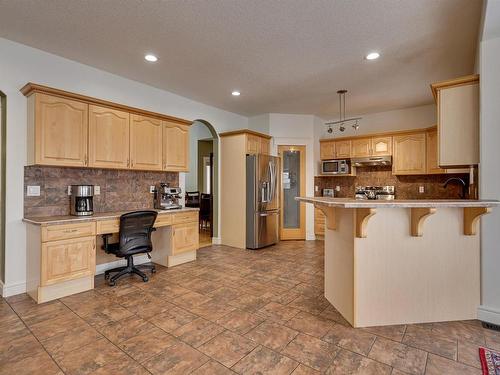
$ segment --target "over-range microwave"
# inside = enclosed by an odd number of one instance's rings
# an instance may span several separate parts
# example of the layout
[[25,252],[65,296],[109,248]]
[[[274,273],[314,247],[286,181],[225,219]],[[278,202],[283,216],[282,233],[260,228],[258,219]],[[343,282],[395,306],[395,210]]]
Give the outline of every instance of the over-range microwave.
[[321,163],[321,174],[324,175],[332,175],[349,174],[350,172],[350,164],[348,160],[323,160]]

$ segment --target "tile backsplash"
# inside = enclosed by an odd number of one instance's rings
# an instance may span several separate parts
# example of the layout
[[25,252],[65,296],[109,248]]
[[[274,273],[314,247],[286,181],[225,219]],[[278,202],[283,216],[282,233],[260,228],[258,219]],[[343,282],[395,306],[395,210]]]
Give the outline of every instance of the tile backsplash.
[[[67,186],[75,184],[100,185],[100,195],[94,196],[94,212],[100,212],[131,210],[153,208],[153,195],[149,191],[149,186],[162,182],[167,182],[174,186],[178,186],[179,181],[178,172],[152,172],[121,170],[74,168],[34,166],[24,167],[24,216],[39,216],[68,215],[70,208],[69,197],[67,193]],[[34,197],[27,197],[27,185],[40,185],[40,196]]]
[[[469,179],[469,174],[418,175],[398,176],[392,175],[392,170],[390,166],[379,166],[375,167],[357,168],[356,175],[351,177],[315,177],[315,185],[319,188],[315,195],[321,197],[323,188],[334,188],[340,185],[340,192],[335,192],[335,197],[343,197],[354,198],[355,192],[355,186],[374,186],[395,185],[396,199],[460,199],[461,187],[455,183],[451,183],[444,189],[443,184],[449,177],[461,177],[467,184]],[[424,193],[419,193],[419,186],[424,186]]]

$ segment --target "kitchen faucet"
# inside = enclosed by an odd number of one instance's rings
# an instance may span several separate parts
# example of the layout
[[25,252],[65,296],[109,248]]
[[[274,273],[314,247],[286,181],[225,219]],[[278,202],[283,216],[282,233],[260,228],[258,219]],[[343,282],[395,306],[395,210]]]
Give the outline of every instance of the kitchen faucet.
[[443,188],[446,188],[450,182],[456,182],[462,186],[462,190],[461,195],[460,194],[461,199],[465,199],[466,195],[466,189],[467,189],[465,181],[461,178],[456,177],[452,177],[448,179],[447,179],[443,185]]

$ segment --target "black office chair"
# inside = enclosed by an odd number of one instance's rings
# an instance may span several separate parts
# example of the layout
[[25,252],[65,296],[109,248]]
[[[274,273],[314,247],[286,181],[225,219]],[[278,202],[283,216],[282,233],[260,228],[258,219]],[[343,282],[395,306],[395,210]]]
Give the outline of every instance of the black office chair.
[[151,233],[156,230],[153,226],[157,216],[157,211],[137,211],[124,214],[120,216],[119,243],[108,244],[109,238],[112,234],[102,234],[104,244],[102,248],[108,253],[112,253],[121,258],[126,258],[128,266],[120,267],[105,271],[105,279],[109,278],[111,272],[118,272],[109,279],[109,285],[112,286],[116,285],[116,280],[121,277],[130,273],[134,273],[140,276],[145,283],[149,280],[147,275],[141,271],[138,267],[151,270],[152,274],[156,272],[155,265],[144,265],[134,266],[133,259],[133,255],[141,253],[146,253],[151,260],[150,252],[153,248],[151,238]]

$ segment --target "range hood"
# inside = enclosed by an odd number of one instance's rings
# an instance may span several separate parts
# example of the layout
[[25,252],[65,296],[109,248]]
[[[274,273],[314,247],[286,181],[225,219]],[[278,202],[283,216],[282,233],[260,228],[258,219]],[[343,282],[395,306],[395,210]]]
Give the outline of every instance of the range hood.
[[376,157],[378,156],[374,156],[372,157],[352,158],[351,161],[351,166],[356,167],[380,166],[388,166],[392,165],[392,160],[391,156],[384,156]]

